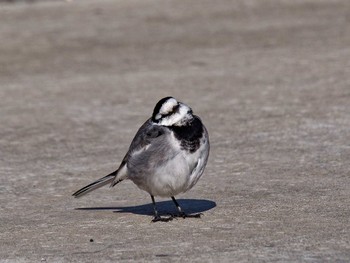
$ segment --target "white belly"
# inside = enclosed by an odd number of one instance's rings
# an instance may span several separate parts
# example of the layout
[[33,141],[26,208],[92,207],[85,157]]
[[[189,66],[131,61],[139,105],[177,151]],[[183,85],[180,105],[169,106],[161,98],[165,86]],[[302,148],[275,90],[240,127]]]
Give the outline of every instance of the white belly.
[[[136,160],[133,167],[132,171],[130,171],[128,178],[132,180],[138,187],[154,196],[170,197],[189,190],[197,183],[203,172],[208,158],[209,150],[209,143],[206,137],[202,138],[201,147],[196,152],[192,153],[181,149],[179,143],[175,140],[173,136],[169,136],[169,143],[165,145],[162,156],[158,151],[154,155],[144,152],[145,156],[153,157],[146,160],[147,162],[140,158],[141,161]],[[139,156],[143,156],[141,152]],[[149,152],[152,152],[151,147]],[[168,159],[163,157],[170,157]]]
[[190,176],[190,172],[188,164],[185,158],[179,153],[176,157],[168,161],[165,165],[158,168],[153,175],[148,176],[146,183],[147,187],[151,195],[158,196],[167,197],[174,196],[186,190],[187,186]]
[[192,154],[188,154],[187,152],[182,152],[175,157],[175,158],[168,162],[163,166],[158,168],[156,172],[152,175],[148,176],[146,183],[146,189],[141,188],[146,191],[155,196],[170,197],[189,190],[196,184],[203,173],[207,161],[208,155],[208,148],[205,142],[198,151]]

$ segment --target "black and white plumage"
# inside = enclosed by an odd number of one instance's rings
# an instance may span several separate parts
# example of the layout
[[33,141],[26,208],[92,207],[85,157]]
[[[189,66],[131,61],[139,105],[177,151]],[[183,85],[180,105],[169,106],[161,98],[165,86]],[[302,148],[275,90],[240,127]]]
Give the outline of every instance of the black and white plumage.
[[139,129],[131,143],[128,151],[118,169],[112,173],[88,185],[74,193],[73,196],[80,197],[109,183],[111,187],[126,179],[130,179],[141,189],[149,193],[151,196],[154,207],[155,218],[152,221],[170,221],[174,216],[164,218],[159,216],[155,205],[154,196],[171,197],[177,208],[181,217],[200,217],[200,214],[194,215],[186,215],[181,209],[174,196],[180,193],[186,192],[194,186],[202,175],[208,159],[209,151],[209,139],[208,132],[198,116],[193,115],[191,108],[172,97],[167,97],[162,99],[156,104],[151,118],[146,121]]

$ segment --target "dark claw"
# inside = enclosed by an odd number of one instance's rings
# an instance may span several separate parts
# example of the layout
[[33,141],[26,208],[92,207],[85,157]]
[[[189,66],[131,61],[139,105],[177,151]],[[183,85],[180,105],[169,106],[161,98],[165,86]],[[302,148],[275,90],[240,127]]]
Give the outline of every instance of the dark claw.
[[172,220],[173,220],[174,217],[170,216],[171,217],[163,217],[157,216],[151,221],[154,222],[168,222]]

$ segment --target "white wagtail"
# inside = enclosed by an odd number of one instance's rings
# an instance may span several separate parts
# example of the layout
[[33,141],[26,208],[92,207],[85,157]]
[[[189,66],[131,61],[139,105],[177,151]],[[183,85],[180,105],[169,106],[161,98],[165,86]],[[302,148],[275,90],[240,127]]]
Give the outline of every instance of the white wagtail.
[[[174,196],[180,193],[185,192],[192,188],[197,182],[202,175],[207,162],[210,148],[208,133],[205,127],[198,116],[193,115],[191,108],[183,103],[179,102],[174,97],[167,97],[160,100],[155,106],[152,117],[147,120],[140,128],[132,141],[128,151],[118,169],[110,174],[84,187],[73,194],[76,197],[80,197],[109,183],[111,187],[126,179],[130,179],[141,189],[149,193],[153,203],[155,218],[151,221],[168,221],[177,216],[184,217],[200,217],[201,214],[188,215],[184,213],[176,200]],[[179,214],[168,217],[162,217],[158,214],[154,198],[154,196],[171,197],[178,210]]]

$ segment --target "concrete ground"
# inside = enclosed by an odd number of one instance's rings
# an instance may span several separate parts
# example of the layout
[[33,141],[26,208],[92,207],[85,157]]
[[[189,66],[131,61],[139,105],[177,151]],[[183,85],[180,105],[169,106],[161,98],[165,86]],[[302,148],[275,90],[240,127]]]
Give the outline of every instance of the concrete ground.
[[[350,262],[350,2],[346,0],[293,0],[205,1],[147,0],[86,0],[69,2],[57,1],[0,3],[0,262],[126,262],[131,261],[180,262]],[[71,194],[83,186],[117,168],[136,130],[150,115],[156,102],[169,94],[189,104],[205,123],[211,136],[211,155],[203,177],[191,191],[177,197],[187,212],[203,212],[202,219],[180,219],[167,223],[151,223],[152,209],[150,197],[130,182],[124,182],[111,189],[106,186],[81,199],[72,199]],[[175,211],[173,204],[167,199],[157,198],[162,213]]]

